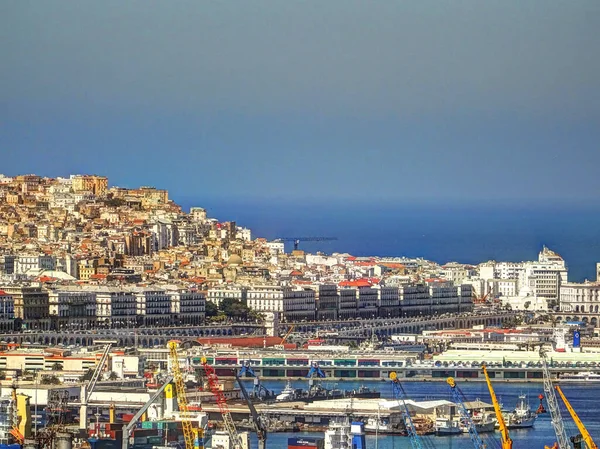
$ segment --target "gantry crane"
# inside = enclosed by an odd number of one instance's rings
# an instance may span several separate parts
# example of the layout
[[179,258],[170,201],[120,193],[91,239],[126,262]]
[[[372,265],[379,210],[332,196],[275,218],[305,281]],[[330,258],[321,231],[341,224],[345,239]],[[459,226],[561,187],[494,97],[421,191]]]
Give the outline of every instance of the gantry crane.
[[240,387],[243,396],[247,404],[250,411],[255,431],[257,435],[258,443],[258,449],[266,449],[267,431],[266,427],[263,422],[252,402],[245,387],[239,376],[236,372],[236,379]]
[[508,428],[504,420],[504,418],[498,402],[485,365],[482,366],[482,367],[486,380],[492,402],[495,412],[496,416],[499,426],[499,430],[501,434],[502,442],[502,449],[512,449],[512,441],[509,434]]
[[219,409],[226,429],[235,449],[241,449],[242,443],[240,436],[239,436],[227,404],[225,396],[219,386],[219,380],[213,367],[208,364],[206,357],[201,357],[201,363],[205,371],[209,387],[215,398]]
[[401,413],[403,421],[413,449],[423,449],[423,445],[414,425],[407,405],[405,399],[406,394],[399,380],[396,372],[391,372],[390,377],[395,398],[402,403],[403,409]]
[[564,426],[557,399],[552,384],[551,377],[544,351],[540,351],[540,359],[542,363],[544,387],[547,402],[551,417],[551,421],[557,440],[558,449],[570,449],[571,447]]
[[459,408],[462,420],[466,422],[470,438],[473,444],[476,449],[483,449],[486,447],[479,435],[477,431],[474,423],[471,416],[465,406],[461,396],[462,394],[455,381],[453,377],[449,377],[447,380],[448,385],[449,385],[454,399]]
[[190,419],[188,406],[186,396],[186,390],[179,364],[179,359],[177,350],[178,346],[178,342],[173,340],[168,343],[170,358],[172,375],[175,383],[178,407],[179,409],[185,443],[185,449],[194,449],[194,431]]
[[88,422],[87,407],[97,382],[98,381],[106,363],[112,343],[108,343],[105,347],[99,363],[96,366],[91,378],[87,385],[83,385],[82,390],[80,412],[80,433],[84,434],[87,432]]
[[242,365],[239,374],[240,377],[250,377],[254,378],[254,382],[253,393],[254,397],[260,399],[263,397],[268,398],[272,396],[271,392],[263,385],[261,384],[260,379],[248,361]]
[[566,397],[559,386],[555,386],[556,391],[558,392],[565,405],[577,427],[588,449],[596,449],[598,448],[591,436]]

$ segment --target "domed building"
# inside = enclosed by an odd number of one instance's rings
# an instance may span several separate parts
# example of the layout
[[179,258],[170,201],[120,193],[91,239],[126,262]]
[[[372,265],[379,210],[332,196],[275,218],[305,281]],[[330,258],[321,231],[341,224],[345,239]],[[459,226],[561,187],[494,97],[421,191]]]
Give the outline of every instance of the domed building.
[[243,261],[241,257],[240,256],[236,254],[232,254],[228,259],[227,264],[229,266],[239,266],[243,265]]
[[243,260],[240,256],[236,254],[232,254],[228,259],[226,265],[223,269],[223,275],[226,281],[235,282],[238,276],[241,272],[243,264]]

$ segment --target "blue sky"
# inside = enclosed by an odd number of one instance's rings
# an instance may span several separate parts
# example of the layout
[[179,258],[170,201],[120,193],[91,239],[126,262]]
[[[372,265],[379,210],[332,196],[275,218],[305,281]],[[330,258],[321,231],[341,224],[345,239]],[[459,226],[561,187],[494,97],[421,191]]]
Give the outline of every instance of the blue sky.
[[105,174],[115,186],[153,185],[169,189],[175,198],[252,198],[404,201],[595,200],[600,187],[600,3],[596,0],[571,2],[548,0],[514,1],[346,1],[112,1],[90,2],[17,0],[0,2],[0,173],[11,175],[34,172],[52,177],[77,172]]

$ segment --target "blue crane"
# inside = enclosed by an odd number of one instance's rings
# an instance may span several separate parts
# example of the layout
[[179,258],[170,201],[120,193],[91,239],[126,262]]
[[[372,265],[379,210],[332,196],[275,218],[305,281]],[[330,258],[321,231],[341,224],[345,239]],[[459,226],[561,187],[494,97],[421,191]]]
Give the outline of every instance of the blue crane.
[[462,420],[467,424],[469,435],[473,444],[476,449],[485,449],[485,446],[478,433],[475,425],[473,421],[471,416],[466,408],[462,399],[462,393],[456,383],[453,377],[450,377],[446,380],[449,386],[455,402],[458,405]]
[[253,397],[258,398],[268,398],[274,394],[265,387],[260,383],[260,379],[256,373],[253,369],[249,362],[245,362],[242,366],[239,373],[240,378],[246,377],[250,377],[254,378]]
[[310,369],[307,375],[306,374],[306,378],[312,379],[315,375],[320,378],[325,378],[326,376],[319,366],[317,362],[313,362],[310,367]]
[[399,380],[396,372],[390,373],[390,378],[392,385],[395,399],[402,403],[403,409],[401,413],[403,421],[409,437],[413,449],[423,449],[423,445],[414,425],[407,405],[405,399],[406,394]]

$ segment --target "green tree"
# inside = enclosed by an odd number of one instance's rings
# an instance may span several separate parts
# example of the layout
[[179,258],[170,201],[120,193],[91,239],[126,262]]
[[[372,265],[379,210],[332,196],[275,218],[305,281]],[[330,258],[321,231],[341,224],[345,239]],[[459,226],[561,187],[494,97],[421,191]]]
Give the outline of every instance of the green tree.
[[63,370],[63,366],[59,362],[55,362],[52,366],[51,369],[54,371],[61,371]]
[[91,368],[87,370],[87,372],[80,377],[80,381],[86,381],[91,380],[94,371]]
[[41,384],[46,385],[57,385],[61,383],[59,378],[55,376],[46,376],[42,378],[41,383]]
[[531,305],[531,301],[527,301],[524,303],[524,307],[527,311]]
[[6,374],[5,370],[0,370],[0,380],[5,380],[6,378]]
[[206,304],[205,309],[206,317],[209,318],[217,316],[219,312],[219,309],[216,304],[215,304],[211,301],[207,301]]
[[220,302],[219,308],[228,318],[235,319],[240,319],[245,317],[249,317],[251,312],[249,308],[238,300],[233,298],[225,298]]
[[113,371],[111,371],[108,377],[109,380],[117,380],[118,378],[118,374]]

